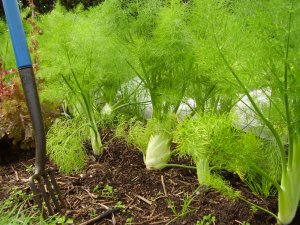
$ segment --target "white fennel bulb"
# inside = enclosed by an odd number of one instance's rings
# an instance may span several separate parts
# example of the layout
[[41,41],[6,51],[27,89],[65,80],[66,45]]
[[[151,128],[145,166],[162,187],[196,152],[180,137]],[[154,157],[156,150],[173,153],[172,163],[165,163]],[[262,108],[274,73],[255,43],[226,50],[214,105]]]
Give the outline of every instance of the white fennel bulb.
[[111,114],[113,110],[111,106],[109,105],[111,104],[106,103],[103,108],[101,112],[103,115],[111,115]]
[[151,135],[145,154],[144,155],[144,162],[148,170],[161,169],[165,168],[166,167],[171,155],[170,146],[170,139],[165,135],[161,134]]

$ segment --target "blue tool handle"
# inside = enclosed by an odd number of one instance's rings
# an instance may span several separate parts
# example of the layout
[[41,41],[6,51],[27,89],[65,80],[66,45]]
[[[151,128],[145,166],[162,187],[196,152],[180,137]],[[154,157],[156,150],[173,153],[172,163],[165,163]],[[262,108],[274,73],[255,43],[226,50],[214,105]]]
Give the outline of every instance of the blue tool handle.
[[2,0],[7,21],[14,50],[15,56],[21,79],[23,88],[25,95],[26,101],[33,127],[36,147],[36,159],[35,163],[36,167],[35,174],[37,175],[41,175],[45,169],[46,155],[46,142],[43,121],[40,104],[37,91],[35,79],[29,52],[24,31],[22,22],[21,21],[20,12],[18,7],[17,0]]
[[22,23],[19,8],[17,2],[17,0],[2,0],[6,17],[7,22],[9,29],[12,42],[16,60],[18,68],[20,69],[32,67],[32,64],[26,40],[25,34]]

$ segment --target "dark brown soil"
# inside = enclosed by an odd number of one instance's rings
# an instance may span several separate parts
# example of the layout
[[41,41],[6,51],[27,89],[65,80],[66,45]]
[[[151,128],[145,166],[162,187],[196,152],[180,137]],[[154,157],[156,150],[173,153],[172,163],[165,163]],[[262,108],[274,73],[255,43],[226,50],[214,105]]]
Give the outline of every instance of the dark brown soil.
[[[267,214],[259,210],[254,213],[249,205],[239,200],[230,201],[217,192],[203,188],[198,190],[186,211],[182,210],[184,202],[194,193],[198,186],[197,178],[195,172],[187,169],[171,168],[160,171],[147,171],[143,163],[142,154],[137,150],[116,139],[112,140],[106,137],[104,141],[105,147],[104,155],[98,159],[90,155],[86,168],[81,174],[65,175],[58,172],[54,165],[48,165],[56,170],[56,177],[63,196],[67,203],[66,214],[74,219],[79,224],[101,214],[108,208],[113,208],[118,205],[124,208],[96,224],[104,224],[129,224],[156,225],[154,224],[194,225],[205,216],[211,214],[217,220],[212,224],[221,225],[237,225],[247,221],[252,225],[275,225],[275,220]],[[30,192],[27,182],[32,173],[31,168],[34,163],[33,152],[22,153],[18,152],[18,160],[12,160],[16,151],[12,151],[10,159],[0,166],[0,201],[5,199],[9,194],[12,187],[16,186],[26,192]],[[274,212],[277,208],[276,198],[265,200],[252,194],[236,176],[226,174],[233,187],[239,190],[249,200]],[[189,159],[174,159],[174,162],[189,164]]]

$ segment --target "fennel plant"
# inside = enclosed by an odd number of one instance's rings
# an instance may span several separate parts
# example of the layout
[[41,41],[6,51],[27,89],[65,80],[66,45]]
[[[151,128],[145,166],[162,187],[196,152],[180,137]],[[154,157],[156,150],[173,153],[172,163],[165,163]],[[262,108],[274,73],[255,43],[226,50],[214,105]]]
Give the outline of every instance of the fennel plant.
[[[233,127],[233,119],[227,115],[204,114],[203,116],[199,116],[195,119],[187,119],[179,124],[174,134],[174,139],[177,144],[177,148],[180,154],[191,156],[197,168],[197,174],[200,185],[206,185],[214,187],[223,192],[228,196],[237,197],[233,190],[223,180],[218,172],[225,170],[238,175],[249,187],[256,187],[251,189],[258,194],[268,194],[272,186],[272,183],[263,179],[252,169],[252,165],[259,165],[265,170],[274,171],[272,175],[273,179],[278,179],[279,175],[278,165],[279,157],[276,155],[269,156],[273,149],[267,148],[270,143],[265,143],[250,133],[246,133]],[[264,157],[260,156],[264,152]]]
[[136,56],[136,65],[130,62],[127,62],[131,65],[142,82],[144,87],[148,91],[151,101],[153,118],[162,118],[166,115],[172,113],[176,113],[183,98],[190,80],[190,76],[194,73],[193,62],[192,41],[190,37],[189,31],[186,26],[186,7],[178,1],[171,1],[170,5],[161,7],[157,14],[155,26],[150,37],[141,37],[137,36],[134,43],[137,46],[134,53]]
[[[148,169],[152,168],[157,169],[165,167],[170,156],[170,143],[173,124],[165,125],[166,123],[170,122],[169,118],[176,114],[185,95],[186,89],[190,81],[190,77],[194,72],[193,61],[192,40],[186,25],[187,21],[187,8],[179,0],[170,1],[170,4],[163,4],[163,1],[157,0],[155,1],[146,1],[142,4],[129,4],[130,7],[124,10],[130,13],[133,9],[138,16],[136,17],[128,16],[126,21],[130,21],[128,35],[129,38],[128,43],[131,53],[132,58],[127,61],[129,66],[134,70],[135,74],[141,82],[142,86],[146,91],[143,97],[147,99],[147,94],[151,103],[151,119],[147,122],[151,125],[146,125],[147,129],[151,127],[152,120],[161,125],[159,126],[166,132],[155,132],[155,129],[148,137],[147,146],[143,148],[144,156],[144,160]],[[159,158],[159,153],[165,162],[156,166],[150,163],[154,155]],[[129,13],[126,15],[133,15]]]
[[103,152],[103,148],[101,139],[96,122],[95,111],[92,100],[91,93],[83,87],[82,86],[77,79],[75,74],[73,70],[71,69],[72,78],[68,79],[67,78],[63,76],[64,81],[71,91],[71,92],[74,96],[75,102],[72,106],[76,112],[80,115],[84,115],[86,119],[87,119],[89,124],[90,140],[92,146],[93,152],[96,155],[101,156]]
[[[280,182],[272,178],[269,173],[257,165],[251,165],[256,172],[270,181],[278,191],[278,214],[277,219],[280,224],[288,224],[292,222],[298,208],[300,197],[300,153],[299,149],[300,145],[299,126],[299,93],[296,92],[299,86],[299,76],[300,72],[299,62],[300,56],[299,52],[300,47],[298,39],[299,36],[300,6],[298,1],[289,1],[283,2],[276,0],[263,4],[263,10],[259,10],[256,14],[262,22],[257,22],[257,18],[251,17],[245,20],[249,25],[246,30],[242,25],[236,32],[241,32],[242,28],[245,34],[256,35],[256,40],[262,44],[260,50],[265,50],[265,52],[260,51],[255,52],[259,58],[263,55],[264,57],[262,66],[263,70],[262,77],[264,81],[272,90],[272,95],[268,96],[271,102],[270,108],[281,118],[276,121],[272,115],[268,114],[261,110],[254,98],[250,94],[249,87],[243,76],[239,75],[243,72],[240,67],[236,66],[234,61],[222,46],[220,39],[221,32],[216,35],[216,29],[214,37],[220,56],[226,67],[236,81],[237,85],[241,88],[250,101],[252,109],[260,120],[269,130],[277,146],[274,146],[273,151],[277,151],[280,155],[281,177]],[[254,2],[252,6],[261,6],[259,3]],[[245,68],[252,66],[247,64],[242,67]],[[284,136],[287,136],[287,145],[286,145]],[[247,50],[245,53],[252,53]],[[281,124],[277,126],[279,120]],[[284,129],[279,129],[284,126]]]
[[79,8],[72,12],[67,12],[57,3],[55,9],[49,14],[41,16],[39,20],[39,26],[45,29],[45,33],[39,37],[41,55],[40,53],[41,69],[38,75],[46,79],[45,86],[42,92],[42,98],[49,101],[61,102],[64,101],[71,114],[76,114],[85,118],[89,125],[90,139],[94,154],[101,155],[103,151],[101,140],[97,125],[99,118],[102,119],[98,112],[101,112],[103,117],[107,115],[111,116],[112,112],[128,104],[119,93],[121,85],[131,79],[132,70],[125,60],[127,50],[125,45],[112,31],[106,17],[112,11],[107,11],[106,5],[101,5],[93,8],[88,11],[84,11]]

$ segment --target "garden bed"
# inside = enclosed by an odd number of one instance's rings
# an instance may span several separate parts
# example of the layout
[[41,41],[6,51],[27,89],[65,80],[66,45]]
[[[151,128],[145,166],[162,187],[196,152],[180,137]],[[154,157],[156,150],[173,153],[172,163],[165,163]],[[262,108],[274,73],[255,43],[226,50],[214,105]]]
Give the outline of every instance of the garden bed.
[[[110,139],[108,134],[106,138],[104,155],[98,159],[91,155],[85,169],[81,174],[65,175],[57,172],[56,176],[62,193],[67,203],[66,214],[79,224],[92,218],[102,213],[108,208],[118,206],[123,209],[97,224],[135,224],[195,224],[205,218],[215,218],[215,222],[209,223],[219,225],[242,224],[248,222],[252,225],[267,225],[275,224],[275,220],[263,212],[254,210],[247,204],[239,200],[233,201],[227,200],[220,194],[212,190],[203,188],[198,191],[188,207],[184,210],[184,202],[188,202],[198,186],[197,176],[194,171],[186,169],[172,168],[159,171],[147,171],[144,165],[142,155],[139,151],[117,139]],[[4,200],[15,186],[27,193],[31,193],[27,182],[32,172],[34,161],[34,153],[31,151],[19,156],[18,161],[11,160],[0,166],[0,177],[1,189],[0,200]],[[274,212],[278,209],[276,197],[265,200],[253,195],[236,176],[226,173],[227,180],[249,200]],[[180,163],[188,164],[190,160],[181,158]],[[47,167],[52,167],[57,171],[56,167],[49,163]],[[18,154],[14,150],[11,154]]]
[[[7,20],[0,20],[0,100],[0,176],[0,224],[37,224],[42,225],[75,223],[82,225],[91,218],[96,218],[109,208],[119,209],[98,223],[113,224],[185,224],[208,225],[212,224],[275,225],[277,219],[279,224],[300,225],[299,215],[294,219],[300,201],[300,96],[298,90],[300,85],[299,42],[300,1],[272,1],[156,0],[132,1],[105,0],[98,6],[87,8],[86,3],[69,11],[58,2],[48,14],[38,14],[41,5],[35,5],[34,0],[28,0],[29,7],[20,13],[25,30],[26,41],[21,29],[21,39],[13,31],[9,34],[11,12],[7,14]],[[44,221],[32,199],[27,179],[34,173],[34,150],[19,150],[34,148],[34,137],[40,138],[43,144],[43,135],[35,133],[30,121],[38,121],[39,114],[30,108],[31,120],[14,60],[20,57],[14,54],[10,39],[19,41],[12,46],[17,48],[19,43],[29,43],[29,54],[32,58],[32,67],[35,74],[47,136],[48,167],[53,168],[67,206],[64,213],[68,218],[59,215]],[[18,6],[11,1],[7,1],[8,11],[14,7],[18,16]],[[27,79],[22,79],[23,86],[28,87]],[[188,158],[177,159],[175,153]],[[98,129],[105,127],[107,131],[100,133]],[[26,68],[31,65],[29,58],[25,64]],[[16,142],[20,147],[10,145]],[[116,129],[113,136],[111,130]]]

